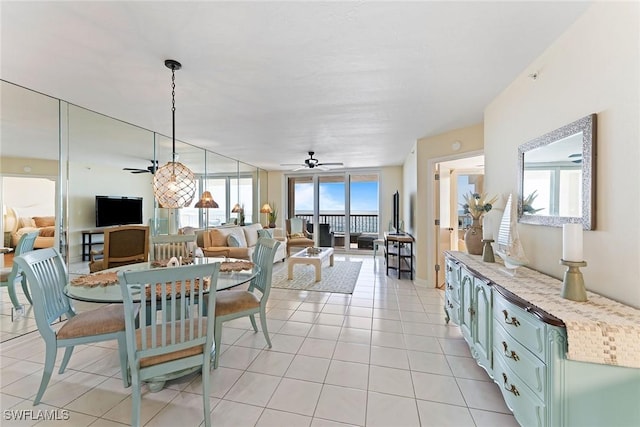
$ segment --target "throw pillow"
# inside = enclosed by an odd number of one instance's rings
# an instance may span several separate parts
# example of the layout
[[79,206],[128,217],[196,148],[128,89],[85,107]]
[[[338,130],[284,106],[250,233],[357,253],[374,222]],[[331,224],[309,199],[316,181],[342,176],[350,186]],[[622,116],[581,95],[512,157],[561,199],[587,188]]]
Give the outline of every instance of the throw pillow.
[[289,236],[292,238],[303,238],[305,237],[304,233],[293,233]]
[[272,238],[271,232],[269,230],[265,229],[262,229],[257,231],[258,238]]
[[227,239],[227,245],[230,247],[241,247],[241,244],[237,236],[230,234]]
[[33,220],[37,228],[43,227],[52,226],[56,225],[55,224],[55,217],[53,216],[49,216],[45,217],[33,217]]
[[55,235],[55,227],[51,226],[49,227],[44,227],[40,228],[39,235],[39,236],[44,237],[54,237]]

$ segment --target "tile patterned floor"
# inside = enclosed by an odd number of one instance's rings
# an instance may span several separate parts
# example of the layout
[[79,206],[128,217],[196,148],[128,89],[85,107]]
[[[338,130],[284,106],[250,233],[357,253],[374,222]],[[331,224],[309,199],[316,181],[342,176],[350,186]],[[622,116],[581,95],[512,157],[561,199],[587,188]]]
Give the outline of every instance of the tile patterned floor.
[[[457,326],[445,324],[442,310],[443,292],[413,285],[410,281],[385,276],[383,258],[337,254],[336,259],[364,261],[353,295],[308,292],[272,289],[268,314],[273,347],[268,349],[261,333],[255,335],[247,318],[225,323],[220,367],[211,373],[211,423],[216,426],[405,426],[517,426],[497,387],[471,357]],[[3,289],[0,302],[0,323],[3,342],[0,346],[0,406],[3,426],[28,425],[116,426],[129,425],[131,405],[130,390],[122,387],[115,342],[77,347],[64,375],[54,374],[40,406],[34,408],[31,403],[41,379],[44,345],[38,332],[19,335],[35,327],[30,312],[16,322],[10,322],[6,294]],[[160,393],[143,390],[142,420],[145,426],[199,426],[203,424],[202,412],[201,377],[194,374],[169,383]],[[12,421],[5,418],[4,411],[16,409],[64,409],[69,411],[69,421]],[[92,307],[78,304],[80,309]]]

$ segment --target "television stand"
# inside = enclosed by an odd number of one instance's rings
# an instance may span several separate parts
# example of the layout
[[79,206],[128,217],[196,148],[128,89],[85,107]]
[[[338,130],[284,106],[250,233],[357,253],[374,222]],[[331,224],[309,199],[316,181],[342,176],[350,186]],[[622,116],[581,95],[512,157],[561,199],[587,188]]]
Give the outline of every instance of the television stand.
[[96,241],[92,240],[94,235],[100,235],[104,236],[104,232],[105,228],[96,228],[92,229],[81,230],[82,236],[82,261],[86,261],[90,260],[90,253],[93,246],[103,245],[104,241],[104,237]]

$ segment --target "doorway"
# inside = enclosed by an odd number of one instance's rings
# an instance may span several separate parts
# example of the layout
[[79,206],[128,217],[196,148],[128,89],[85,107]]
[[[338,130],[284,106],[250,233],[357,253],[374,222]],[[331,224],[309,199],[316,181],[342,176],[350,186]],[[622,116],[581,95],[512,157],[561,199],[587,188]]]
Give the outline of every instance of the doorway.
[[450,250],[455,251],[466,251],[464,244],[464,233],[472,221],[463,213],[464,195],[471,193],[482,193],[484,189],[484,155],[475,155],[465,158],[442,161],[435,164],[437,178],[434,190],[434,200],[436,220],[435,240],[436,266],[436,285],[439,289],[444,286],[445,275],[443,270],[444,264],[444,251]]

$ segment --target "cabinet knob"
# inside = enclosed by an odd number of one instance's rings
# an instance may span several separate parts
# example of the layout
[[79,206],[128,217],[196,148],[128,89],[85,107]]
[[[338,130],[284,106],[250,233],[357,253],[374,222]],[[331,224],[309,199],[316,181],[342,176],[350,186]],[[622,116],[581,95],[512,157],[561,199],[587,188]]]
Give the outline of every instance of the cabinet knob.
[[471,315],[471,316],[475,315],[475,311],[471,306],[470,308],[469,306],[468,311]]
[[516,396],[519,396],[520,394],[515,385],[513,384],[511,384],[509,388],[508,383],[508,379],[506,373],[503,372],[502,374],[504,381],[504,389],[512,393]]
[[505,322],[506,324],[510,324],[516,327],[517,327],[521,324],[520,323],[515,316],[512,316],[510,320],[509,319],[509,315],[506,309],[502,311],[505,317]]
[[512,350],[510,351],[508,350],[508,346],[506,342],[502,340],[502,344],[504,348],[504,355],[508,358],[510,358],[514,360],[515,361],[519,361],[519,357],[516,353],[516,352]]
[[449,308],[453,309],[453,304],[448,300],[447,299],[447,304]]

